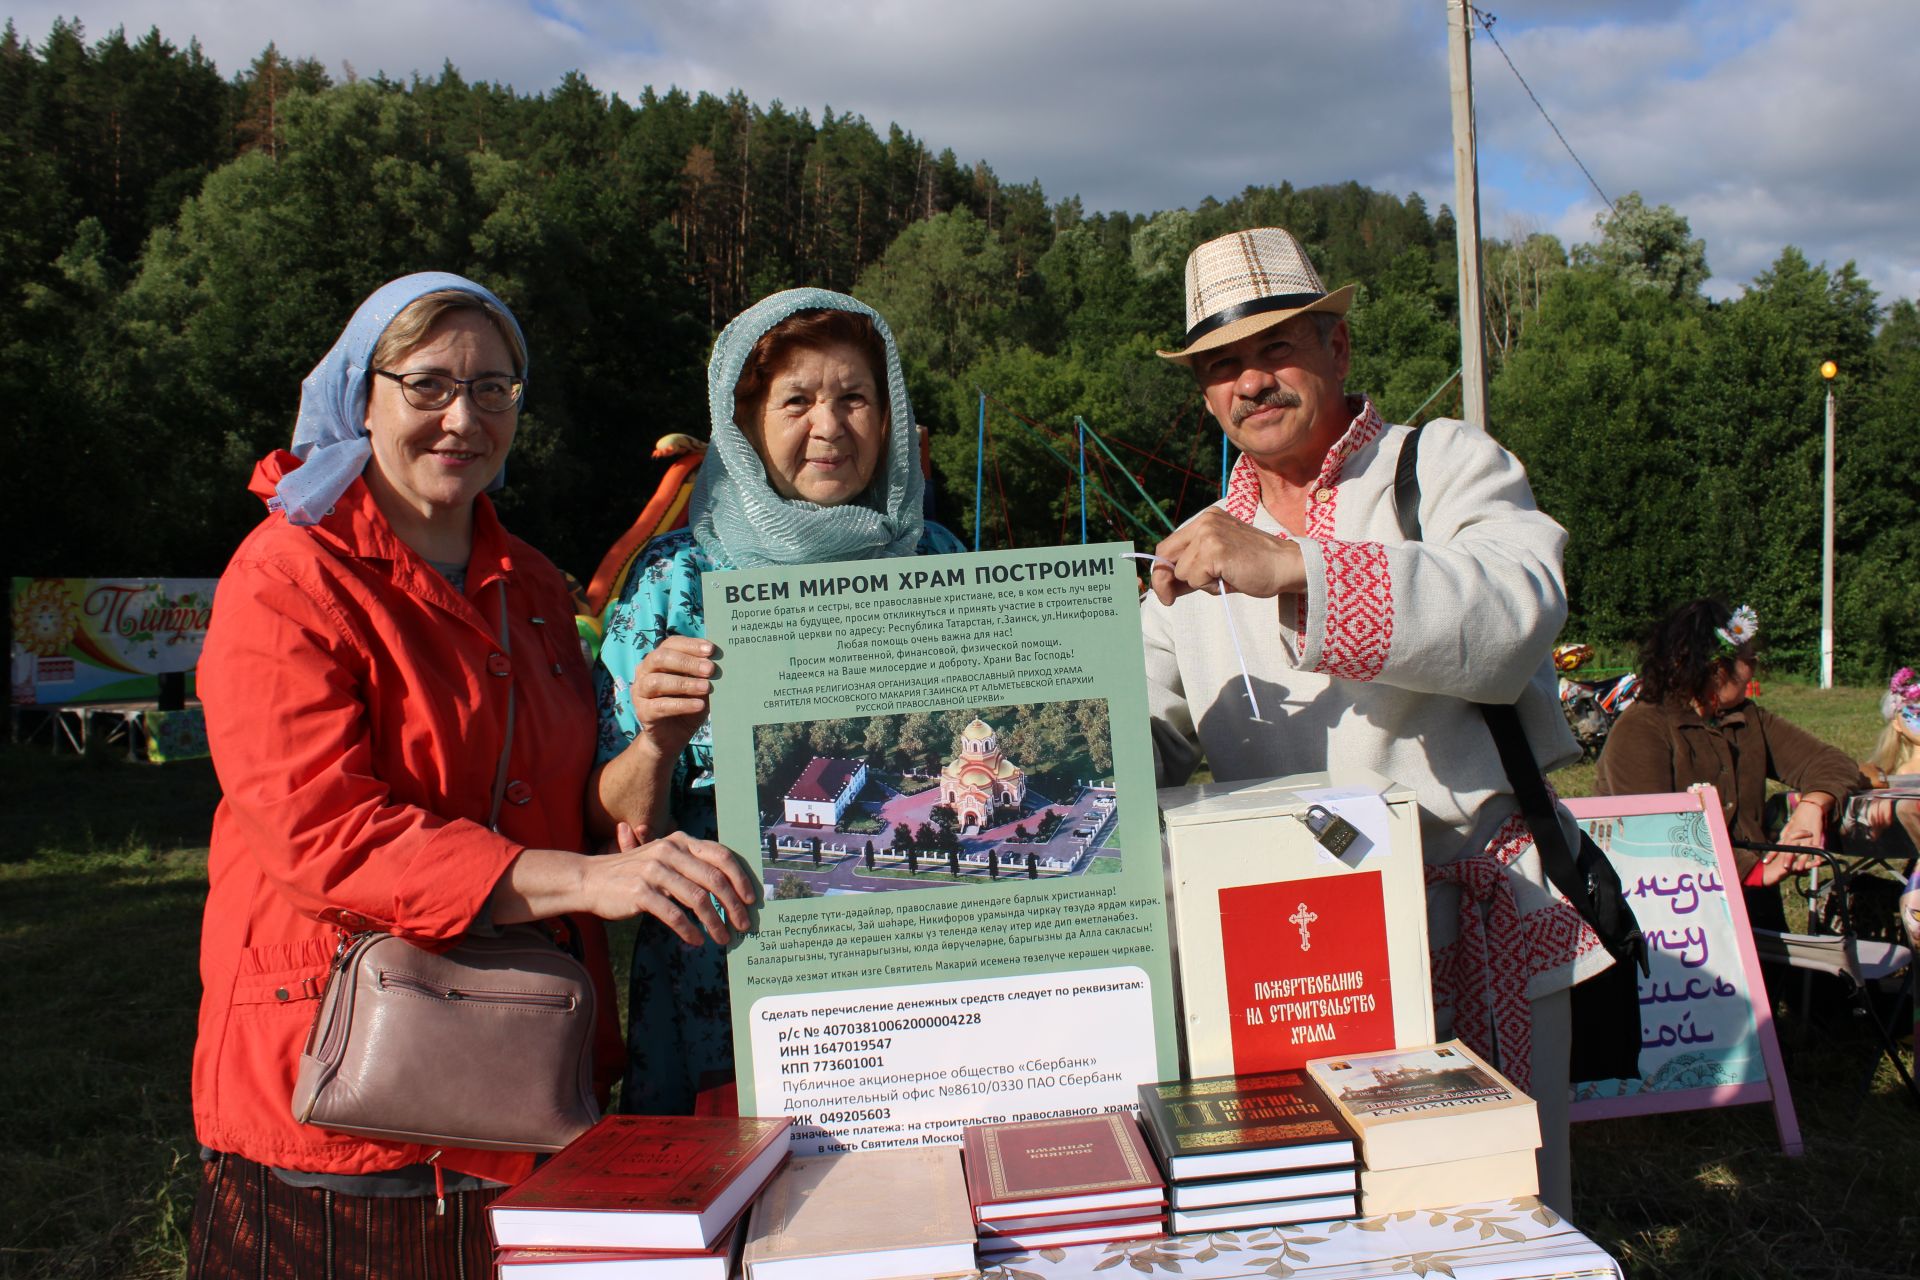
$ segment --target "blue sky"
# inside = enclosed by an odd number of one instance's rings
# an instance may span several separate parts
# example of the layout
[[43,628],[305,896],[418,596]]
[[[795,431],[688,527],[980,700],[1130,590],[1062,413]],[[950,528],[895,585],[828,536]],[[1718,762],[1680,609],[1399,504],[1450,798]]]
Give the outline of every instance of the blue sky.
[[[156,24],[177,43],[193,35],[229,75],[272,40],[286,53],[401,77],[452,61],[467,75],[541,92],[572,68],[631,100],[645,86],[745,91],[756,103],[856,111],[881,128],[891,121],[968,162],[985,158],[1005,180],[1039,179],[1052,199],[1078,193],[1088,208],[1151,212],[1286,179],[1300,185],[1348,180],[1451,204],[1444,0],[1186,0],[658,0],[644,5],[593,0],[331,0],[324,4],[271,0],[104,0],[77,10],[93,37],[123,23],[135,35]],[[1496,36],[1604,191],[1674,205],[1706,242],[1714,295],[1733,296],[1789,243],[1833,267],[1851,258],[1886,300],[1920,297],[1920,167],[1911,135],[1920,114],[1920,4],[1912,0],[1486,0]],[[1548,230],[1568,242],[1589,238],[1601,203],[1494,47],[1483,38],[1474,47],[1485,233]],[[74,3],[13,3],[9,10],[22,36],[36,39]]]

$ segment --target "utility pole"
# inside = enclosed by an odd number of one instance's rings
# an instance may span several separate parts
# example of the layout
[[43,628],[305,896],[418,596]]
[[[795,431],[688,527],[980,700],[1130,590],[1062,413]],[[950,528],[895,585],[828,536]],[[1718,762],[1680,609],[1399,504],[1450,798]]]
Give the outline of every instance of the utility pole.
[[1465,420],[1488,428],[1477,169],[1472,98],[1470,46],[1473,8],[1466,0],[1447,0],[1452,124],[1459,289],[1459,320],[1462,354],[1462,384]]
[[1821,365],[1820,372],[1826,383],[1822,567],[1821,689],[1831,689],[1834,647],[1833,605],[1834,597],[1834,527],[1835,433],[1836,413],[1832,382],[1837,373],[1837,365],[1829,359]]

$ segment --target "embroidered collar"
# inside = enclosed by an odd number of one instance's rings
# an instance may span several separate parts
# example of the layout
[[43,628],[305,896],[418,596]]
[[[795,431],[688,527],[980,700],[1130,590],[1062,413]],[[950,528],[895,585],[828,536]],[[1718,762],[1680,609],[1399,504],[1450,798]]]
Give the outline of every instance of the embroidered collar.
[[[1348,427],[1323,458],[1313,491],[1309,495],[1309,508],[1333,500],[1347,460],[1376,440],[1387,426],[1369,399],[1362,397],[1349,397],[1349,406],[1358,406]],[[1261,488],[1258,470],[1250,457],[1242,454],[1230,473],[1225,502],[1227,512],[1244,523],[1254,523],[1261,503]]]

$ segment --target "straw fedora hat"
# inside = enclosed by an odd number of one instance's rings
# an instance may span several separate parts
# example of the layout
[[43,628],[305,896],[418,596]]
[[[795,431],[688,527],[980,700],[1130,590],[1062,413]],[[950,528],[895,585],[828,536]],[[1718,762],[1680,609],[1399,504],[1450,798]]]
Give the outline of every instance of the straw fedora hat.
[[1233,343],[1277,325],[1294,316],[1314,312],[1347,313],[1356,287],[1350,284],[1328,293],[1296,237],[1282,228],[1254,228],[1213,239],[1196,248],[1187,258],[1185,276],[1187,333],[1180,349],[1156,351],[1162,358],[1187,363],[1197,354]]

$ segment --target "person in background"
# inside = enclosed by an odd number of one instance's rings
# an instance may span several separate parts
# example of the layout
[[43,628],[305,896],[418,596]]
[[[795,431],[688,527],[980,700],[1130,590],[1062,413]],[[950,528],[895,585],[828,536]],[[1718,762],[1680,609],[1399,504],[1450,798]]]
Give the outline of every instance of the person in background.
[[[1612,728],[1598,764],[1595,789],[1599,795],[1669,793],[1709,784],[1716,788],[1730,835],[1735,841],[1768,842],[1821,850],[1835,805],[1864,782],[1850,757],[1750,700],[1748,693],[1761,643],[1760,624],[1752,608],[1732,609],[1718,599],[1696,599],[1678,607],[1649,629],[1639,657],[1640,694]],[[1815,866],[1815,857],[1789,852],[1763,852],[1735,847],[1735,860],[1742,877],[1750,922],[1757,927],[1784,931],[1786,923],[1778,884],[1784,877]],[[1798,792],[1798,798],[1778,836],[1768,834],[1763,812],[1770,779]]]
[[[591,678],[571,626],[570,594],[557,568],[502,527],[489,500],[513,443],[529,362],[520,327],[495,295],[461,276],[426,272],[393,281],[372,293],[304,383],[292,447],[258,463],[250,488],[269,508],[222,574],[198,676],[221,798],[212,831],[200,959],[203,990],[193,1062],[193,1112],[206,1170],[193,1214],[187,1272],[192,1279],[348,1274],[404,1278],[488,1275],[492,1260],[484,1204],[533,1167],[532,1155],[382,1141],[295,1123],[290,1106],[299,1059],[337,948],[354,932],[381,930],[429,947],[512,922],[547,921],[578,938],[600,1000],[595,1070],[603,1104],[622,1063],[611,969],[599,920],[663,911],[667,894],[724,937],[715,898],[731,920],[743,920],[749,887],[722,848],[678,834],[601,857],[584,856],[583,796],[595,744]],[[510,754],[497,822],[488,825],[511,715]]]
[[[1910,667],[1903,667],[1894,674],[1881,701],[1881,713],[1886,722],[1872,754],[1861,766],[1862,776],[1876,789],[1894,788],[1909,792],[1920,790],[1920,679]],[[1868,805],[1865,826],[1876,841],[1897,841],[1891,852],[1912,855],[1920,851],[1920,800],[1897,798],[1874,799]],[[1897,835],[1889,830],[1897,825]]]
[[[603,835],[625,821],[644,837],[675,829],[706,839],[716,834],[708,703],[722,656],[705,637],[701,573],[712,570],[956,552],[965,549],[949,531],[924,519],[920,443],[892,334],[879,314],[851,297],[818,289],[796,289],[769,296],[739,315],[717,338],[708,373],[712,438],[690,498],[690,525],[649,542],[608,607],[596,678],[599,712],[598,760],[589,794],[589,824]],[[696,920],[642,922],[632,960],[627,1075],[621,1106],[632,1114],[688,1114],[702,1091],[701,1109],[729,1110],[724,1088],[732,1079],[732,1034],[724,949],[704,942]]]
[[1881,711],[1885,724],[1872,754],[1861,768],[1877,788],[1887,786],[1895,777],[1911,777],[1916,785],[1920,785],[1920,679],[1911,667],[1901,667],[1893,676],[1881,701]]

